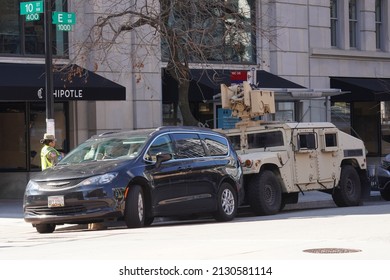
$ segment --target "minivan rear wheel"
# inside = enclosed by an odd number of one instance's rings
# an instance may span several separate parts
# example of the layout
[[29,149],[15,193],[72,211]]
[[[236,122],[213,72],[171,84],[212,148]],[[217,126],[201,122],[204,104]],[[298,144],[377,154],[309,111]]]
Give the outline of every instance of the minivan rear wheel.
[[124,218],[125,218],[125,222],[128,228],[138,228],[144,226],[145,219],[144,196],[142,188],[138,185],[134,185],[129,187],[128,193],[126,199]]
[[221,184],[221,186],[218,193],[217,200],[218,205],[218,209],[215,214],[215,219],[222,222],[225,221],[229,221],[234,219],[237,213],[237,197],[236,193],[233,188],[229,183],[225,182]]

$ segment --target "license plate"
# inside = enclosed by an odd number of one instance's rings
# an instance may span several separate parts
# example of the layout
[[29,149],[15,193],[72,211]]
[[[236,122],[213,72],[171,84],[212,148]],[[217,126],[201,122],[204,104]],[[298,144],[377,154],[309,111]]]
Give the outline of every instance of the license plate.
[[64,202],[64,196],[49,196],[48,199],[48,206],[49,208],[56,207],[64,207],[65,203]]

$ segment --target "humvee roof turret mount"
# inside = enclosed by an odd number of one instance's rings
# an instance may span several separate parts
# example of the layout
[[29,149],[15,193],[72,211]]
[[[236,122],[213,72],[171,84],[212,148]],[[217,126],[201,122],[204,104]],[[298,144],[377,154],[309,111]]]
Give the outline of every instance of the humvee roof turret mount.
[[298,122],[274,123],[255,119],[270,113],[275,113],[274,92],[255,89],[248,83],[244,81],[243,85],[229,87],[221,85],[222,108],[232,109],[232,115],[241,119],[233,129],[219,130],[226,134],[234,145],[240,157],[244,173],[245,201],[257,215],[268,215],[278,213],[287,203],[297,203],[299,194],[315,190],[330,194],[336,205],[343,207],[361,205],[362,197],[370,191],[367,179],[365,146],[362,141],[340,130],[333,123],[323,122],[297,123]]

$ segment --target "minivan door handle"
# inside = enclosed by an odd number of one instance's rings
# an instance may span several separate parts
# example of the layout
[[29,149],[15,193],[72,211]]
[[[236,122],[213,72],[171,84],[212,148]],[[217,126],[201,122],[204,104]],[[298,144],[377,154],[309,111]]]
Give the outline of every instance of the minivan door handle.
[[184,171],[191,170],[191,165],[187,165],[189,166],[181,166],[177,169],[180,171]]

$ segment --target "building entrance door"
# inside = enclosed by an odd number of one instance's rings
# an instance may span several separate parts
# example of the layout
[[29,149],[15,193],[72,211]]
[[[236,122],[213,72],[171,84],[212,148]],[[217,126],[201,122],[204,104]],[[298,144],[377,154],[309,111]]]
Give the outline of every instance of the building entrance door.
[[380,135],[380,102],[354,102],[351,104],[352,108],[351,115],[352,119],[351,123],[353,130],[351,131],[353,135],[363,140],[366,148],[368,152],[367,156],[372,157],[376,157],[381,156],[381,147],[379,143]]

